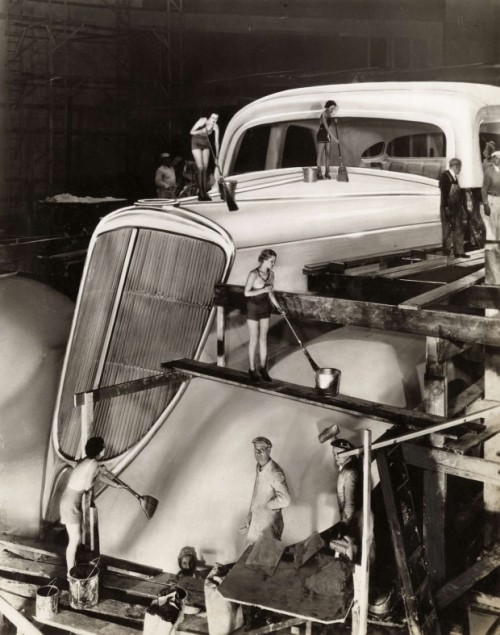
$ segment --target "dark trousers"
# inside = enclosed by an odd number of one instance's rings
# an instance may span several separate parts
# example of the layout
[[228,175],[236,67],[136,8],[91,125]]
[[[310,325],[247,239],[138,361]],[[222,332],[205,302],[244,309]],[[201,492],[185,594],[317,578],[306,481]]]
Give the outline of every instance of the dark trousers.
[[465,226],[467,219],[466,213],[464,207],[460,205],[456,208],[449,208],[450,213],[447,215],[443,207],[441,210],[441,216],[443,232],[443,250],[445,254],[450,254],[453,252],[455,255],[464,254],[464,240]]

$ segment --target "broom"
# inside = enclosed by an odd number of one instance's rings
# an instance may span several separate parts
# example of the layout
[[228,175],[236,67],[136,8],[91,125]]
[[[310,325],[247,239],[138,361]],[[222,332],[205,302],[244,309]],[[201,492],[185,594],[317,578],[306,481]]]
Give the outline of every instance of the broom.
[[146,495],[140,495],[131,488],[130,486],[120,479],[106,468],[104,468],[104,471],[107,476],[121,487],[130,493],[138,499],[141,507],[148,520],[152,518],[155,512],[158,505],[158,500],[152,496]]
[[339,155],[340,163],[337,174],[336,179],[339,182],[349,182],[348,174],[342,158],[340,140],[338,132],[337,124],[337,120],[334,118],[334,123],[335,127],[336,135],[338,142]]
[[216,155],[213,148],[209,137],[207,133],[207,139],[214,162],[220,175],[219,185],[221,192],[221,197],[226,203],[229,211],[238,211],[239,209],[229,189],[225,180]]

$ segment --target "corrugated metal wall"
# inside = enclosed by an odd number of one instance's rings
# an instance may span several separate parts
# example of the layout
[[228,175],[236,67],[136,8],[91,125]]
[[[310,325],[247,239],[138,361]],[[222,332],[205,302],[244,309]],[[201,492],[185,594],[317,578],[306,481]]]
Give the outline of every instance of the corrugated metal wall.
[[[58,423],[58,436],[61,452],[72,458],[78,456],[80,439],[80,413],[72,406],[74,393],[141,378],[158,373],[161,362],[184,357],[193,357],[210,314],[214,286],[222,277],[225,265],[224,251],[215,244],[189,237],[141,228],[134,239],[133,229],[120,229],[100,236],[94,248],[80,308],[79,317],[65,379]],[[94,434],[105,437],[107,448],[107,458],[123,453],[146,434],[179,389],[176,384],[97,403],[95,410]],[[121,296],[116,295],[131,239],[135,241]],[[107,352],[103,350],[106,334],[112,332]],[[119,303],[117,309],[113,309],[116,299]]]

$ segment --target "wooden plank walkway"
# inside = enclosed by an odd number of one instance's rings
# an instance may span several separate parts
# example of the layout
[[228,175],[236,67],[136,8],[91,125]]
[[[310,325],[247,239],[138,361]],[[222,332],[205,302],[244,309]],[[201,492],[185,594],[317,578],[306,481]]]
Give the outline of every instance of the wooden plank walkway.
[[246,373],[238,370],[189,359],[182,359],[161,364],[164,369],[181,371],[189,375],[244,388],[266,394],[277,396],[328,409],[357,413],[372,419],[401,425],[411,429],[420,430],[435,426],[458,426],[469,421],[482,417],[484,413],[463,416],[453,420],[419,411],[396,407],[341,394],[334,396],[321,395],[313,388],[274,379],[271,383],[259,382],[252,382]]
[[[101,590],[99,603],[94,607],[85,610],[85,616],[70,608],[64,551],[59,545],[38,541],[34,539],[11,536],[0,536],[0,545],[0,591],[10,598],[24,598],[28,604],[35,601],[37,588],[54,580],[59,589],[61,610],[54,619],[43,623],[80,634],[95,633],[99,635],[114,635],[134,633],[142,629],[145,612],[150,603],[166,588],[175,585],[185,589],[188,594],[187,604],[188,608],[180,630],[199,635],[207,635],[208,629],[205,610],[203,580],[191,578],[178,579],[176,575],[136,563],[130,563],[130,575],[127,571],[127,561],[101,556],[107,568],[100,573]],[[109,630],[105,628],[109,621]],[[199,611],[195,615],[191,611]]]

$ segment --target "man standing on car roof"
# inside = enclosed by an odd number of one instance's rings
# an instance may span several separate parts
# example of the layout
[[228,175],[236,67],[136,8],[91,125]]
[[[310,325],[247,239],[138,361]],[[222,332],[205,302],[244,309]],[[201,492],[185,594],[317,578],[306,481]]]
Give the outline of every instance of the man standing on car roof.
[[443,231],[443,252],[447,255],[453,255],[456,257],[469,258],[464,249],[464,234],[466,219],[465,199],[464,193],[459,184],[458,179],[462,164],[458,158],[452,158],[449,163],[449,169],[441,174],[439,181],[439,185],[441,192],[441,216]]

